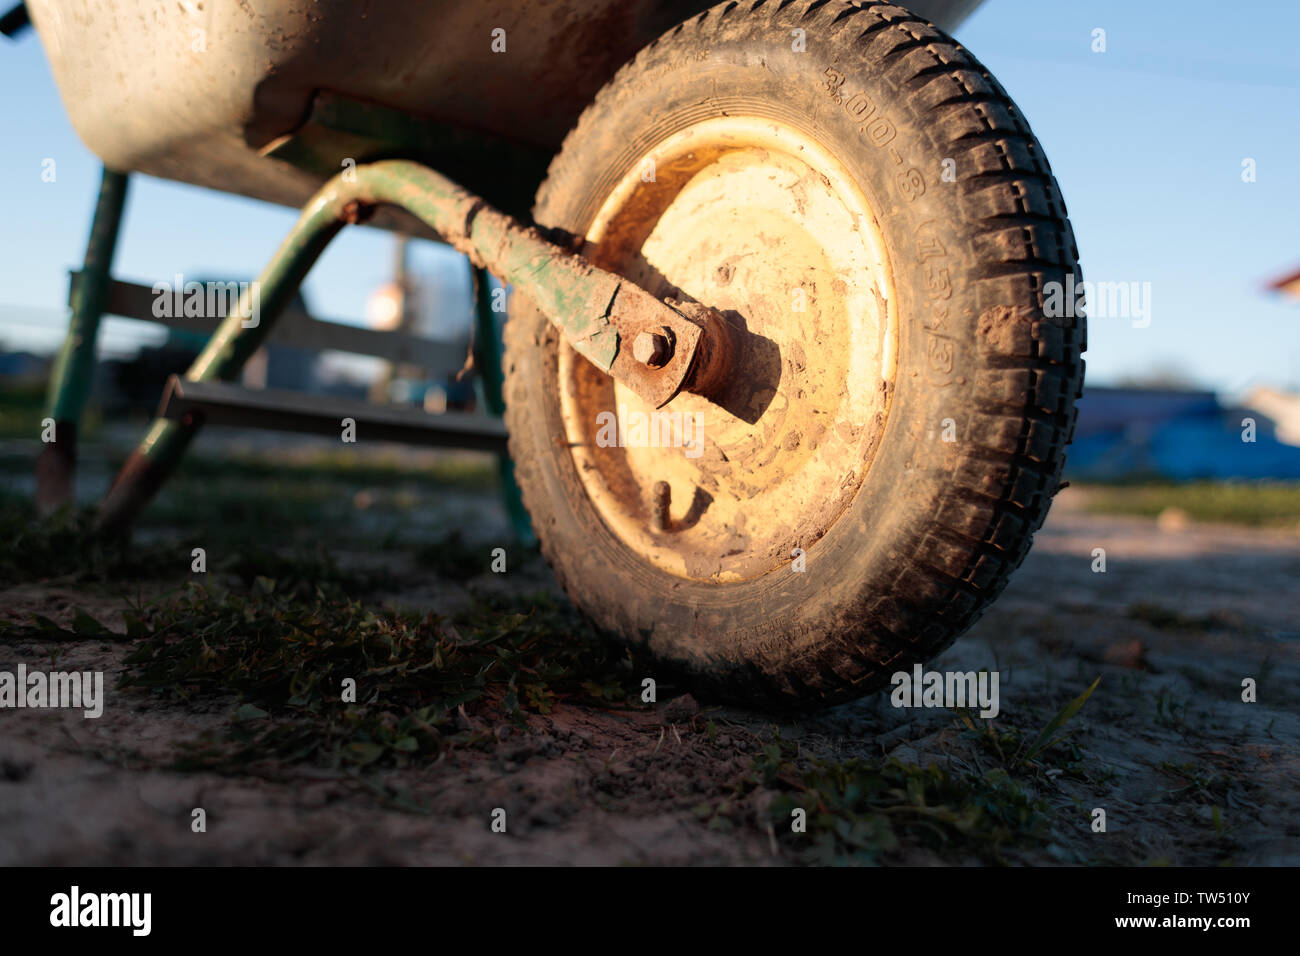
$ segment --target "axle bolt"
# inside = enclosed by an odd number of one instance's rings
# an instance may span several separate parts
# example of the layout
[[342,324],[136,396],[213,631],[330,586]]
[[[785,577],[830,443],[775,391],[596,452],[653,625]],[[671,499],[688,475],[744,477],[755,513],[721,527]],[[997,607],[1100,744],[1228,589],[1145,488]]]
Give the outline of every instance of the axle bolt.
[[670,330],[664,326],[660,332],[644,331],[636,336],[633,343],[633,357],[640,363],[650,368],[661,368],[671,360],[674,348]]

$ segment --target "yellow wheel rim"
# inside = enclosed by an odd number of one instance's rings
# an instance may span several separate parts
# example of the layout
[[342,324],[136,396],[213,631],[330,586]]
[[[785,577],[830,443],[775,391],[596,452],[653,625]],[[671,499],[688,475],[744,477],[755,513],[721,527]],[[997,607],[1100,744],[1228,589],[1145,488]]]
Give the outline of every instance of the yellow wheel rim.
[[[586,491],[602,520],[631,550],[659,568],[686,579],[728,582],[752,579],[784,566],[812,547],[844,513],[862,481],[883,431],[897,363],[896,297],[884,240],[867,199],[838,161],[801,131],[766,119],[727,117],[700,122],[659,143],[613,189],[588,229],[589,254],[600,266],[622,274],[662,298],[693,299],[722,312],[734,330],[733,380],[714,401],[684,392],[657,412],[562,344],[559,362],[559,386],[567,443]],[[670,491],[667,524],[654,519],[655,486],[664,481]]]

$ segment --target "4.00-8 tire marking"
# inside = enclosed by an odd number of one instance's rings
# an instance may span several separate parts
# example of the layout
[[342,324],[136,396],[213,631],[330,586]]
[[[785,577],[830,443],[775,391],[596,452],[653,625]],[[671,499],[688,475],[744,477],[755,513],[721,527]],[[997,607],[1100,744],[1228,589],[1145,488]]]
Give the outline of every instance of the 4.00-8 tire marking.
[[[843,107],[853,119],[863,124],[859,126],[859,131],[871,145],[877,148],[889,147],[889,153],[894,162],[901,167],[903,160],[897,149],[889,145],[897,136],[897,127],[882,113],[877,113],[877,104],[864,90],[849,94],[845,91],[846,76],[833,68],[829,67],[824,72],[824,88],[834,103]],[[925,193],[924,175],[914,166],[899,171],[893,180],[905,201],[911,202]]]

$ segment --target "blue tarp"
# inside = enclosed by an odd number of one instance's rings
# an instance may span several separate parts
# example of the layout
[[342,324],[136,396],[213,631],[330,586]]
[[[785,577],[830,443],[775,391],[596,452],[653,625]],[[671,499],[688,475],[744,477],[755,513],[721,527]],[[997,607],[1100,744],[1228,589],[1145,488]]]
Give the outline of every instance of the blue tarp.
[[[1257,479],[1300,480],[1300,448],[1277,441],[1272,420],[1250,409],[1225,409],[1211,392],[1159,390],[1088,388],[1079,403],[1079,417],[1075,440],[1068,453],[1067,476],[1076,479],[1108,480],[1157,477],[1175,480],[1214,479]],[[1243,418],[1255,421],[1254,442],[1243,441]]]

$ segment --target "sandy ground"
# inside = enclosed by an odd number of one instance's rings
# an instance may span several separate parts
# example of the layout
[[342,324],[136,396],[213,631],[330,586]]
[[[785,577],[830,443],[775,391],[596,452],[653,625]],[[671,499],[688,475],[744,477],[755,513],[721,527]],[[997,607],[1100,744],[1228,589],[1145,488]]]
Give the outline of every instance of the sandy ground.
[[[654,713],[607,712],[566,705],[507,734],[493,752],[460,751],[419,769],[392,771],[367,783],[321,771],[302,770],[281,781],[161,771],[176,742],[223,723],[228,707],[199,712],[110,690],[104,717],[93,721],[65,711],[0,711],[0,864],[782,864],[798,855],[754,824],[718,829],[701,822],[691,807],[724,798],[773,729],[808,753],[827,758],[886,755],[967,770],[986,767],[988,756],[947,710],[895,710],[885,693],[793,722],[687,699],[661,702]],[[933,668],[999,670],[1002,723],[1032,734],[1100,675],[1101,685],[1071,725],[1080,760],[1073,771],[1050,771],[1032,784],[1051,809],[1051,839],[1007,854],[1012,863],[1299,864],[1300,860],[1300,613],[1300,534],[1204,525],[1163,528],[1146,519],[1091,516],[1067,490],[1004,596]],[[0,592],[0,611],[17,620],[36,612],[66,623],[78,607],[119,628],[122,598],[92,591],[22,585]],[[59,644],[58,668],[103,669],[112,687],[126,646],[91,642]],[[0,642],[0,669],[50,666],[51,646]],[[435,585],[387,597],[406,606],[455,600],[454,586]],[[896,859],[904,863],[973,862],[905,846]],[[199,806],[207,813],[207,831],[191,832],[191,812]],[[1258,702],[1241,701],[1242,679],[1257,680]],[[1093,809],[1106,810],[1107,832],[1092,832]],[[538,565],[520,572],[546,586],[550,573]],[[506,833],[489,826],[496,808],[506,810]],[[1106,572],[1093,571],[1095,548],[1106,549]]]

